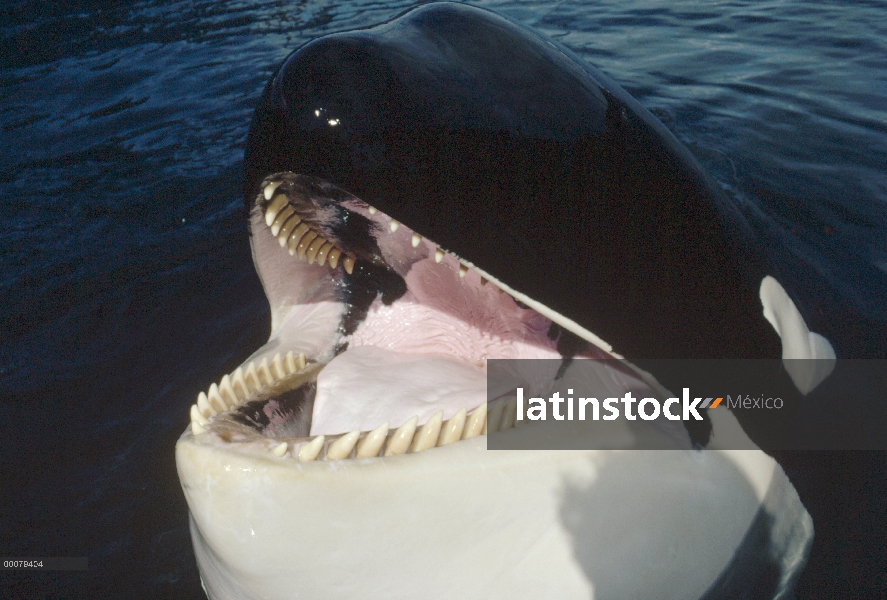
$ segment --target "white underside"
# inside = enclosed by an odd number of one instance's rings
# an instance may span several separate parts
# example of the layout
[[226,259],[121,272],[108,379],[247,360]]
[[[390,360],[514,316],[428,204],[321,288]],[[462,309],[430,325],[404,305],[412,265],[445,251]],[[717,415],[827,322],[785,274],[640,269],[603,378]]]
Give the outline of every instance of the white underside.
[[[392,457],[299,463],[291,458],[277,458],[260,445],[220,444],[186,430],[176,447],[177,468],[191,512],[192,537],[203,583],[210,599],[453,599],[696,599],[702,597],[746,546],[777,559],[781,576],[776,598],[787,594],[801,569],[812,539],[812,521],[781,468],[762,451],[719,449],[726,447],[753,447],[729,410],[713,410],[713,436],[708,450],[487,451],[484,436],[419,453]],[[765,315],[783,339],[784,357],[826,358],[831,345],[809,330],[792,302],[775,280],[765,280],[760,291]],[[789,371],[801,391],[817,385],[828,373],[796,373]],[[752,525],[763,514],[769,522],[765,548],[749,534]],[[342,390],[355,389],[357,382],[340,381]],[[415,376],[416,364],[401,370]],[[641,441],[627,436],[627,447]],[[342,375],[363,370],[343,368]]]
[[266,452],[247,453],[205,444],[186,431],[177,445],[177,464],[192,516],[192,536],[204,585],[212,600],[253,598],[278,599],[446,599],[699,598],[725,568],[742,542],[758,510],[765,510],[773,520],[770,543],[774,554],[781,556],[787,582],[803,559],[812,534],[812,523],[778,464],[760,451],[487,451],[484,436],[419,454],[359,460],[301,463],[272,457]]

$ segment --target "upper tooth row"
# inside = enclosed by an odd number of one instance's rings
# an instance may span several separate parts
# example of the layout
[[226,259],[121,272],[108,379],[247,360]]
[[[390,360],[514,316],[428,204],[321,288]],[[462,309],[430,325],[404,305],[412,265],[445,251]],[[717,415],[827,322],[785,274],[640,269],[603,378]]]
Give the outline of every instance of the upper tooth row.
[[264,357],[257,367],[254,360],[244,369],[240,367],[232,374],[226,374],[218,385],[213,383],[207,392],[200,392],[196,404],[192,405],[190,413],[192,428],[196,434],[208,423],[209,417],[226,411],[243,401],[249,396],[285,377],[304,369],[307,361],[304,354],[295,355],[291,350],[285,356],[280,353],[275,354],[270,362]]
[[[436,263],[441,263],[444,257],[447,253],[443,250],[436,247],[434,259]],[[411,246],[416,247],[422,242],[422,237],[418,234],[414,232],[411,236]],[[459,263],[459,274],[460,278],[464,278],[469,270],[469,266]],[[389,228],[392,233],[397,231],[401,224],[392,218],[389,225]],[[369,211],[372,215],[376,213],[376,208],[369,206]],[[482,278],[482,284],[487,284],[486,280]]]
[[[447,253],[438,247],[435,251],[435,255],[434,259],[436,263],[441,263],[444,257]],[[422,237],[418,234],[414,232],[411,236],[411,246],[416,247],[422,242]],[[469,266],[459,263],[459,274],[460,278],[464,278],[469,270]],[[389,228],[392,233],[397,231],[401,224],[392,218],[389,224]],[[378,211],[373,207],[368,205],[369,213],[374,214]],[[488,282],[482,278],[482,285]]]
[[[289,203],[288,197],[283,193],[273,196],[282,181],[273,181],[265,186],[263,193],[265,199],[270,201],[265,212],[265,220],[273,235],[277,237],[281,246],[287,246],[290,255],[295,255],[311,264],[316,260],[318,266],[328,262],[331,268],[336,268],[340,258],[347,273],[352,274],[355,260],[353,255],[345,253],[332,242],[308,226]],[[446,253],[438,247],[435,252],[435,262],[441,263]],[[414,232],[411,237],[411,245],[416,248],[423,238]],[[398,221],[391,219],[388,227],[392,233],[397,231],[401,225]],[[459,269],[459,277],[465,277],[469,268],[461,263]],[[367,206],[371,215],[377,212],[373,206]]]
[[392,433],[387,422],[369,432],[354,431],[338,436],[319,435],[310,440],[284,441],[269,449],[276,457],[283,457],[291,449],[291,455],[300,462],[319,460],[339,460],[351,458],[368,458],[380,456],[388,457],[408,453],[415,453],[485,434],[514,427],[516,423],[516,398],[508,400],[502,399],[480,406],[469,415],[464,407],[447,421],[443,423],[443,411],[439,411],[421,427],[417,427],[419,416],[414,416]]
[[[271,233],[278,238],[280,245],[288,247],[290,255],[297,255],[301,259],[307,259],[310,265],[315,261],[322,266],[327,259],[331,268],[335,268],[342,253],[341,249],[308,226],[295,211],[285,194],[273,195],[282,181],[273,181],[264,188],[264,198],[270,201],[265,213],[266,224],[271,228]],[[353,270],[355,256],[346,253],[342,263],[346,271],[351,274]],[[423,238],[414,232],[411,237],[411,245],[416,248]],[[392,218],[388,226],[392,233],[399,229],[400,223]],[[444,251],[438,248],[435,253],[435,262],[440,263],[445,255]],[[460,264],[459,276],[464,278],[469,268]],[[375,214],[376,208],[368,206],[370,214]]]
[[[307,224],[289,203],[288,198],[285,194],[279,194],[271,200],[265,211],[265,220],[273,235],[277,237],[282,248],[286,246],[291,256],[295,255],[311,264],[316,261],[319,266],[328,263],[331,268],[336,268],[341,258],[344,269],[351,275],[356,257],[347,253]],[[267,200],[281,182],[271,182],[265,189],[265,195]]]

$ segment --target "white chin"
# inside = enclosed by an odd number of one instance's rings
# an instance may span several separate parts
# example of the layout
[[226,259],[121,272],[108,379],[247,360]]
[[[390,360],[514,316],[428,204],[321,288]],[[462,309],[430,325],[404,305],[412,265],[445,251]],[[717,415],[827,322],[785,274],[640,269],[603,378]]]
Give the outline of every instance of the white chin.
[[484,436],[413,455],[356,460],[299,462],[280,460],[262,451],[235,451],[208,444],[186,431],[176,447],[177,465],[191,512],[195,555],[210,599],[369,598],[481,599],[598,598],[700,598],[724,575],[742,576],[739,555],[778,557],[779,590],[792,584],[812,537],[812,522],[780,467],[761,451],[487,451]]

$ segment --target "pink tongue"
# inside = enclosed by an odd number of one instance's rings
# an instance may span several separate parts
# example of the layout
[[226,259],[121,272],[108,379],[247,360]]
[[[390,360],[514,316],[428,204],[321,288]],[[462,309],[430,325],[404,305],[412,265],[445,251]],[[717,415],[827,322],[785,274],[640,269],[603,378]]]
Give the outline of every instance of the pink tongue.
[[371,430],[387,421],[393,430],[418,414],[420,425],[440,410],[444,411],[443,417],[446,421],[463,407],[469,411],[486,401],[486,374],[483,368],[449,356],[429,354],[407,354],[370,346],[359,346],[340,354],[323,369],[318,378],[310,435],[328,435],[360,430]]

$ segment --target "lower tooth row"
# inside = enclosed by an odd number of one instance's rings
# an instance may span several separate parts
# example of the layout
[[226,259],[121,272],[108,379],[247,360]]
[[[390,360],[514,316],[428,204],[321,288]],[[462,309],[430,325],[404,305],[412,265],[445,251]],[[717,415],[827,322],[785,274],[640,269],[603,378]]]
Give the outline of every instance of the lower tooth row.
[[277,352],[269,364],[267,357],[262,359],[258,366],[252,361],[245,370],[241,366],[232,374],[226,374],[219,384],[213,383],[207,392],[200,392],[197,399],[190,412],[192,427],[204,428],[211,416],[227,411],[246,399],[249,395],[254,394],[282,379],[305,368],[307,360],[304,354],[295,355],[291,350],[285,356]]
[[[389,435],[389,424],[385,423],[365,435],[357,430],[330,440],[322,434],[309,441],[292,443],[292,454],[300,462],[308,462],[320,459],[330,461],[351,458],[368,458],[380,456],[388,457],[408,453],[417,453],[435,447],[448,445],[457,441],[468,439],[490,432],[500,431],[514,427],[516,423],[516,399],[507,400],[501,399],[490,403],[488,412],[487,404],[483,404],[469,415],[464,407],[449,420],[443,423],[443,410],[437,413],[422,426],[418,428],[418,416],[413,417]],[[285,441],[271,449],[272,454],[279,457],[284,456],[289,446]]]
[[[361,437],[361,431],[356,431],[337,437],[327,445],[325,436],[321,435],[308,442],[293,445],[293,454],[302,463],[320,458],[338,460],[349,458],[354,451],[354,458],[376,457],[384,449],[383,456],[393,456],[409,452],[416,453],[438,446],[448,445],[457,441],[511,428],[523,423],[516,421],[516,398],[500,399],[480,406],[470,414],[463,408],[444,424],[442,410],[437,413],[417,431],[418,416],[410,419],[389,436],[389,424],[385,423]],[[269,363],[266,357],[257,366],[252,361],[245,371],[240,367],[231,375],[225,375],[219,385],[212,383],[208,393],[201,392],[190,411],[192,434],[197,435],[204,433],[210,417],[228,410],[263,388],[306,367],[305,354],[295,355],[291,351],[284,356],[277,353]],[[270,449],[273,455],[280,457],[285,456],[289,446],[287,442],[282,442]]]

